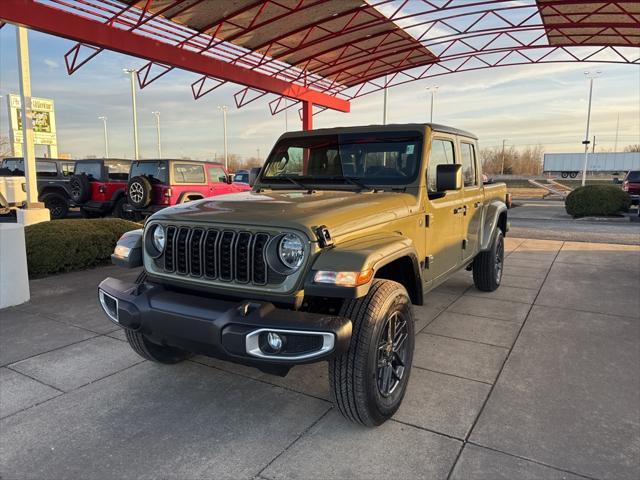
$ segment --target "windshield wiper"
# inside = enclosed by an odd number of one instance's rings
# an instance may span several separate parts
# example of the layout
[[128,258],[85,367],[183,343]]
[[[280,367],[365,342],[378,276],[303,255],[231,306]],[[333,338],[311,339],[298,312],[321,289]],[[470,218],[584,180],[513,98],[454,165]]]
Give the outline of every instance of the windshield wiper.
[[282,179],[287,180],[301,189],[307,190],[311,191],[311,188],[305,185],[291,176],[287,175],[277,175],[269,178],[273,179],[277,179],[278,180]]
[[362,190],[375,191],[375,189],[363,183],[356,177],[340,176],[330,178],[333,180],[342,180],[348,183],[358,187]]

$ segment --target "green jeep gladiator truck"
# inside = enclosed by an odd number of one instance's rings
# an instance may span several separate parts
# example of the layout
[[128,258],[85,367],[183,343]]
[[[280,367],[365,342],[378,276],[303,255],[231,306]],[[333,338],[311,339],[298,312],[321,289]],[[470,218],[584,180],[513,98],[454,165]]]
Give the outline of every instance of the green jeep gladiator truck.
[[415,331],[412,307],[429,301],[428,292],[462,268],[471,269],[476,287],[487,292],[497,289],[501,281],[507,225],[506,188],[504,184],[483,185],[476,137],[468,132],[433,124],[408,124],[327,129],[283,134],[270,153],[252,190],[195,201],[161,210],[148,219],[143,230],[129,232],[120,239],[112,258],[114,263],[130,267],[145,266],[135,284],[108,277],[99,286],[99,299],[107,317],[124,328],[131,347],[144,358],[163,363],[177,363],[193,352],[251,366],[273,374],[285,375],[293,365],[327,360],[333,401],[347,419],[369,426],[379,425],[397,412],[407,387],[412,363]]

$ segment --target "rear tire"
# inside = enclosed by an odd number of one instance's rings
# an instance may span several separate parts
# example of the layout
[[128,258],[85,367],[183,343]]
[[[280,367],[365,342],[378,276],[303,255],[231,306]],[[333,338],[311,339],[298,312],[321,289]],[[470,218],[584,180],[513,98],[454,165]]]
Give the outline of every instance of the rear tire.
[[562,172],[561,175],[562,178],[567,178],[569,176],[569,172]]
[[494,239],[490,250],[481,252],[474,258],[473,265],[473,278],[475,286],[478,290],[490,292],[496,290],[500,285],[502,276],[504,261],[504,237],[501,230],[497,228],[497,232],[494,236]]
[[91,186],[89,178],[86,174],[83,173],[78,175],[72,175],[69,181],[69,187],[71,199],[77,204],[81,204],[85,202],[90,199],[91,195]]
[[67,216],[69,208],[67,199],[62,195],[58,193],[47,193],[42,199],[43,204],[44,203],[46,208],[49,209],[51,218],[53,220],[65,218]]
[[111,215],[112,217],[121,218],[128,218],[123,208],[127,201],[126,197],[122,196],[115,202]]
[[127,193],[128,201],[134,208],[141,209],[146,207],[152,202],[152,186],[148,178],[144,176],[135,176],[129,180],[127,187]]
[[398,409],[405,394],[410,374],[415,341],[415,331],[411,303],[406,290],[401,284],[387,280],[374,280],[368,294],[364,297],[345,301],[339,315],[352,319],[353,329],[349,347],[346,353],[329,360],[329,377],[333,401],[344,417],[356,423],[368,426],[377,426],[393,416]]

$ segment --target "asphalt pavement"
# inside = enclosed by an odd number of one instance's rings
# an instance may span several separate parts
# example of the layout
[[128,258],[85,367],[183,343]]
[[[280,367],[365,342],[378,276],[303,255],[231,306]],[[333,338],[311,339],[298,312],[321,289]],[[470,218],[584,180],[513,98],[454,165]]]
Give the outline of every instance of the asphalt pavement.
[[509,210],[508,215],[511,228],[508,234],[513,237],[568,241],[627,244],[628,245],[640,245],[640,219],[637,215],[637,207],[633,207],[624,217],[598,219],[594,218],[574,219],[566,213],[563,200],[520,199],[515,202],[515,207]]

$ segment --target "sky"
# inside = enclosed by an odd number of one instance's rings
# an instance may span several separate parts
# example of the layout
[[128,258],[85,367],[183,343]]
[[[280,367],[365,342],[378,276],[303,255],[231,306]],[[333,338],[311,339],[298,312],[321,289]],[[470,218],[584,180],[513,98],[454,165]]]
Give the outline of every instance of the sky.
[[[602,70],[602,76],[594,82],[591,133],[596,136],[596,151],[613,149],[619,115],[619,149],[628,144],[640,144],[640,65],[588,64],[573,63],[505,67],[450,75],[415,82],[388,89],[388,123],[427,122],[429,117],[429,85],[440,86],[435,98],[434,121],[473,132],[479,136],[481,147],[514,146],[518,148],[541,145],[549,152],[580,152],[585,134],[588,92],[585,70]],[[90,155],[102,156],[104,151],[102,123],[98,116],[107,116],[110,157],[133,158],[130,83],[122,68],[141,68],[146,61],[110,52],[102,52],[71,76],[66,73],[64,55],[74,42],[32,31],[29,35],[32,96],[54,99],[58,134],[58,151],[79,159]],[[271,116],[267,103],[276,96],[268,95],[238,110],[232,96],[243,87],[226,84],[198,100],[193,99],[190,86],[200,75],[174,70],[137,93],[140,156],[156,157],[156,135],[154,111],[160,111],[163,156],[176,158],[221,159],[223,150],[222,116],[217,105],[228,105],[228,140],[230,153],[264,158],[285,128],[285,113]],[[7,97],[8,93],[19,93],[15,28],[7,24],[0,33],[0,137],[8,136]],[[326,111],[314,117],[314,128],[382,123],[382,91],[352,101],[350,113]],[[287,120],[289,130],[298,130],[302,127],[296,110],[291,108]]]

